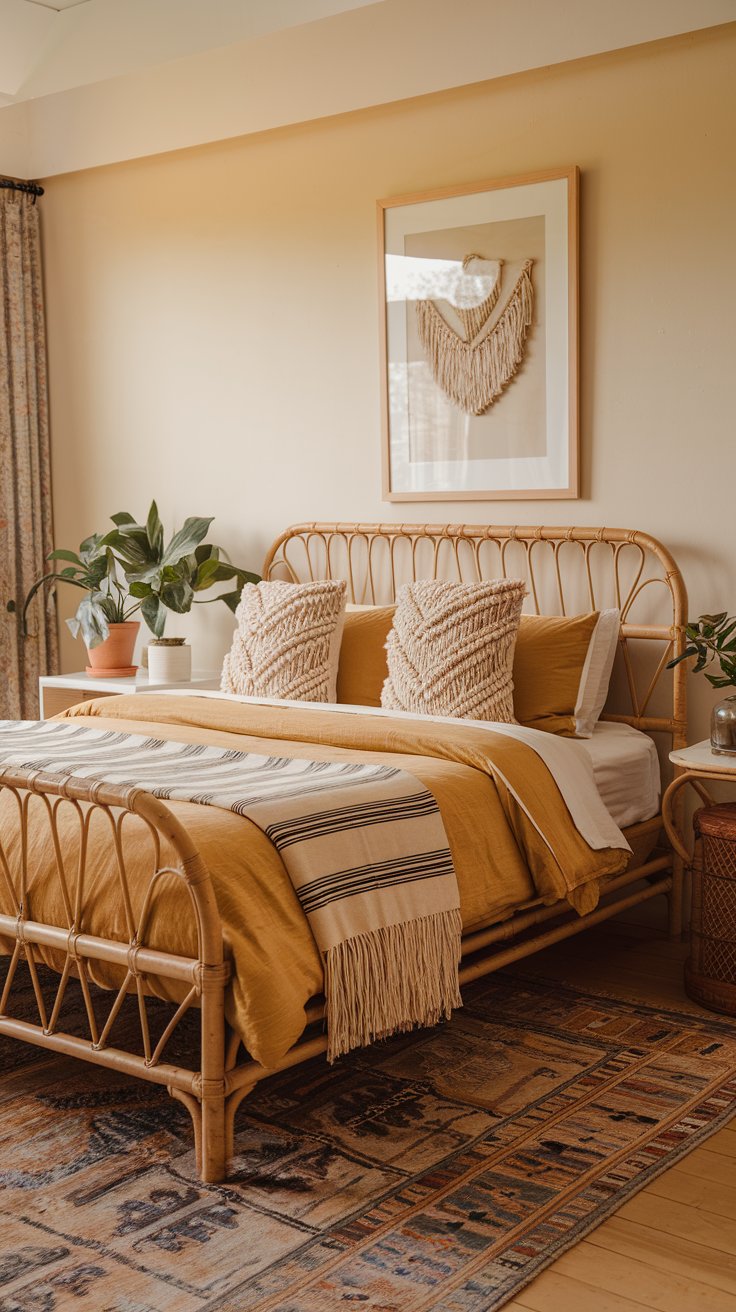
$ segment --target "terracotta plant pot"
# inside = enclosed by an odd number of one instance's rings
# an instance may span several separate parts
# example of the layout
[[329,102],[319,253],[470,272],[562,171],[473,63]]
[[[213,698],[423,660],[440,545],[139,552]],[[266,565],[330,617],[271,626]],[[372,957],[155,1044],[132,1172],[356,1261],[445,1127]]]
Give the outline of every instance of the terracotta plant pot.
[[140,625],[140,621],[128,621],[121,623],[113,623],[109,625],[109,636],[104,642],[88,650],[89,663],[86,668],[86,673],[107,677],[130,677],[136,674],[137,667],[131,663],[135,644]]

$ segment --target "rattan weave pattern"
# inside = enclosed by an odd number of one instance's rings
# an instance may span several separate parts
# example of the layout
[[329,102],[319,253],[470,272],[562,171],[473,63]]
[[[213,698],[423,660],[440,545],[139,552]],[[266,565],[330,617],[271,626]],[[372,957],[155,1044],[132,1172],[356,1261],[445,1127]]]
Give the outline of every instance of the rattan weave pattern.
[[703,835],[703,863],[707,876],[703,881],[702,920],[702,965],[704,974],[736,985],[736,833],[733,842],[711,836]]
[[736,985],[736,943],[731,943],[714,939],[705,939],[703,945],[702,962],[704,974],[725,983]]
[[[731,879],[724,879],[715,874],[712,866],[709,866],[709,877],[703,891],[702,930],[704,934],[715,937],[736,938],[736,875]],[[706,851],[705,861],[710,860]]]
[[695,815],[696,845],[693,866],[693,900],[691,930],[692,952],[686,973],[688,992],[707,1005],[736,1015],[736,809],[731,803],[707,807]]
[[703,833],[704,851],[704,858],[709,872],[715,877],[736,881],[736,827],[732,840],[706,834],[701,827]]

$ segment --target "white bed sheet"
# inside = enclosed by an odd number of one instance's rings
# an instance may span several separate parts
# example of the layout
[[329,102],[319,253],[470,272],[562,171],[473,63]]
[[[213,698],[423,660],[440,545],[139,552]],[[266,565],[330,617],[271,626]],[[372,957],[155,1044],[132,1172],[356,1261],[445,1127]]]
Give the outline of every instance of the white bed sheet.
[[621,828],[649,819],[659,812],[661,784],[659,759],[655,744],[650,736],[625,724],[598,722],[591,738],[577,741],[592,762],[595,782],[602,800],[617,825]]

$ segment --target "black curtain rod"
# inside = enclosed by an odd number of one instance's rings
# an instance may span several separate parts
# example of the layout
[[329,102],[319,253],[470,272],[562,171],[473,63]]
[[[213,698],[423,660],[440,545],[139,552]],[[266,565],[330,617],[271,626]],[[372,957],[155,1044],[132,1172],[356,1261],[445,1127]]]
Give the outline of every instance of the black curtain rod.
[[11,189],[26,193],[36,197],[44,195],[44,188],[34,182],[29,182],[7,178],[0,178],[0,189]]

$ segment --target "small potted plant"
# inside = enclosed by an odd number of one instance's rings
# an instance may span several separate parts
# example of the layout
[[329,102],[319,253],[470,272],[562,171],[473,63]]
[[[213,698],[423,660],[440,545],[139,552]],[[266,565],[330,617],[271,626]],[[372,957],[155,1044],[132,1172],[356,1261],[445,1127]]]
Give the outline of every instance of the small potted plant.
[[[163,637],[167,613],[186,614],[193,605],[222,600],[233,612],[237,606],[245,582],[257,582],[260,576],[236,566],[224,559],[222,549],[215,544],[203,542],[213,517],[190,517],[167,544],[155,500],[150,507],[145,524],[138,522],[127,511],[111,516],[117,528],[107,535],[107,540],[122,568],[130,594],[140,605],[142,616],[153,635],[148,652],[149,677],[152,682],[187,681],[191,672],[191,653],[183,637]],[[235,589],[207,597],[199,595],[220,583],[235,581]]]
[[[36,581],[25,598],[21,613],[24,636],[28,636],[28,611],[36,593],[45,586],[54,583],[66,583],[86,592],[74,617],[65,621],[75,638],[81,632],[87,647],[88,657],[87,673],[103,674],[108,677],[121,677],[134,674],[136,668],[132,663],[133,651],[140,624],[130,618],[139,610],[139,602],[130,598],[118,575],[118,568],[112,551],[102,535],[95,534],[83,540],[77,552],[59,548],[49,554],[48,560],[62,563],[63,567],[49,572]],[[16,603],[10,600],[7,609],[13,613],[17,610]]]
[[[687,645],[684,651],[668,663],[668,668],[672,668],[689,657],[697,656],[692,673],[702,672],[715,661],[720,669],[720,674],[705,673],[705,677],[714,688],[736,688],[736,618],[724,611],[716,614],[705,614],[686,626]],[[736,691],[714,706],[711,717],[711,744],[714,751],[720,754],[736,755]]]
[[[63,563],[63,568],[47,573],[35,583],[27,595],[21,613],[25,635],[29,607],[36,593],[45,585],[63,581],[86,591],[74,618],[66,621],[74,637],[81,631],[89,652],[87,671],[110,676],[134,674],[136,667],[131,665],[133,649],[140,623],[130,617],[139,612],[165,655],[184,647],[184,638],[163,638],[168,611],[186,615],[193,604],[222,600],[234,613],[245,582],[257,582],[260,576],[228,562],[220,546],[203,542],[213,517],[189,517],[167,544],[155,500],[143,525],[125,511],[111,517],[115,527],[104,535],[95,534],[84,540],[77,553],[64,549],[54,550],[47,559]],[[173,673],[158,673],[159,680],[184,681],[189,677],[190,652],[180,653]],[[208,597],[199,595],[222,582],[235,582],[236,588]],[[119,631],[124,629],[128,645],[123,652],[118,651]],[[17,606],[11,600],[7,608],[14,612]]]

